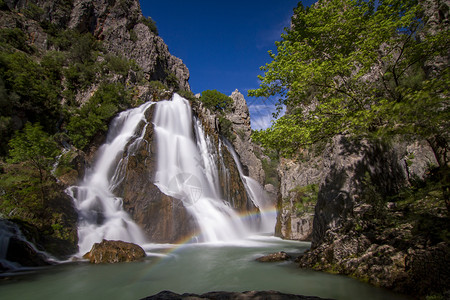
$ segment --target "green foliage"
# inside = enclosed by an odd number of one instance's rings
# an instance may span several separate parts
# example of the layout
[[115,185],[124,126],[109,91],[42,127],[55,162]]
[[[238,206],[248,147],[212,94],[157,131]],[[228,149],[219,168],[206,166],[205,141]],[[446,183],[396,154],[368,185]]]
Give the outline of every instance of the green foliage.
[[200,101],[203,102],[206,107],[216,112],[220,112],[227,111],[231,108],[233,101],[231,98],[216,90],[207,90],[203,92],[200,98]]
[[43,9],[35,4],[30,2],[31,3],[28,3],[26,7],[23,11],[23,12],[26,17],[39,22],[45,13]]
[[0,43],[4,43],[9,45],[19,50],[21,50],[28,53],[32,53],[34,50],[32,47],[27,44],[27,39],[28,39],[26,35],[21,29],[17,28],[1,28],[0,31]]
[[158,30],[156,24],[156,22],[150,17],[144,18],[146,17],[142,17],[140,20],[141,23],[147,26],[150,30],[152,32],[157,35],[159,35]]
[[428,82],[423,82],[423,72],[419,71],[426,61],[444,54],[449,45],[448,29],[431,36],[424,35],[418,40],[419,30],[424,26],[420,17],[420,6],[413,1],[406,0],[398,1],[391,0],[377,1],[378,5],[374,10],[375,1],[333,0],[320,2],[306,9],[300,3],[292,19],[293,27],[282,35],[282,41],[276,43],[277,53],[269,53],[273,61],[261,68],[266,73],[260,77],[262,87],[248,92],[250,96],[280,96],[280,105],[287,105],[291,112],[277,120],[271,128],[254,133],[254,139],[266,147],[271,147],[287,154],[294,152],[300,147],[328,139],[337,134],[350,134],[369,137],[389,135],[398,133],[422,136],[426,138],[448,128],[448,92],[449,80],[445,73],[440,73]]
[[106,132],[108,123],[115,114],[131,106],[131,98],[130,94],[122,84],[117,83],[115,84],[102,84],[92,97],[73,115],[70,118],[67,128],[69,136],[76,147],[82,150],[89,143],[94,136],[100,132]]
[[307,212],[313,212],[317,201],[318,193],[319,189],[317,184],[310,184],[305,186],[297,186],[289,192],[295,192],[295,205],[297,213],[301,214]]
[[[34,241],[53,254],[60,255],[63,253],[68,253],[77,249],[55,249],[55,239],[66,241],[60,247],[74,247],[76,244],[76,215],[72,210],[72,206],[71,199],[65,196],[64,192],[54,179],[49,176],[45,176],[44,182],[40,182],[36,169],[29,167],[28,163],[12,164],[4,164],[0,163],[0,183],[0,214],[21,225],[23,232],[29,239]],[[42,191],[45,196],[45,201],[42,201]]]
[[10,157],[9,162],[13,163],[28,162],[39,171],[41,182],[43,182],[45,172],[49,171],[56,157],[59,153],[59,148],[53,138],[43,131],[43,127],[38,123],[35,124],[27,123],[22,132],[16,132],[15,136],[9,142],[10,149],[9,153]]
[[181,90],[177,92],[180,96],[188,100],[193,101],[197,101],[197,99],[193,93],[192,91],[188,90]]
[[59,99],[60,85],[60,80],[51,74],[54,70],[48,65],[41,66],[24,53],[18,52],[10,53],[0,52],[0,72],[4,86],[4,93],[6,97],[4,104],[1,108],[3,116],[8,116],[20,114],[24,116],[25,120],[33,122],[39,122],[43,125],[45,129],[51,131],[55,126],[55,120],[58,120],[61,111],[61,107]]
[[132,29],[130,29],[129,32],[130,36],[130,40],[133,42],[137,42],[138,38],[136,32]]
[[166,76],[165,80],[168,86],[174,89],[175,90],[179,90],[179,83],[178,79],[174,73],[166,71]]
[[118,56],[110,54],[107,54],[105,58],[106,62],[106,66],[105,64],[106,69],[122,76],[127,76],[130,69],[131,69],[132,65],[130,61],[122,56]]
[[236,137],[233,133],[232,128],[232,122],[225,117],[221,115],[219,117],[219,133],[223,136],[227,138],[230,142],[233,142],[234,141]]

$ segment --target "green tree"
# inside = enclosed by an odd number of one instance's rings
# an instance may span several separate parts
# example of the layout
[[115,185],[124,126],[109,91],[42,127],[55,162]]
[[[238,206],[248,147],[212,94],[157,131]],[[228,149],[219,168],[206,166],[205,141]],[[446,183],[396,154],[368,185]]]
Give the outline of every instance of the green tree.
[[[316,143],[338,134],[349,134],[366,137],[380,136],[398,133],[424,137],[430,140],[448,133],[448,76],[441,72],[428,82],[423,82],[425,62],[444,54],[449,45],[448,29],[444,28],[433,35],[424,35],[426,20],[422,16],[421,7],[414,0],[384,0],[380,1],[340,0],[326,0],[305,9],[301,4],[295,9],[292,25],[277,43],[277,54],[269,53],[273,61],[260,68],[266,73],[260,77],[261,83],[260,89],[249,91],[250,96],[280,96],[280,105],[286,105],[289,113],[277,120],[271,128],[254,133],[254,139],[269,147],[288,153],[295,152],[299,147]],[[445,143],[439,147],[447,147]]]
[[216,90],[207,90],[203,92],[200,98],[200,101],[203,102],[206,107],[217,112],[228,111],[234,101],[231,98]]
[[9,162],[12,163],[21,163],[19,162],[31,163],[32,166],[39,171],[40,180],[42,195],[42,200],[44,199],[45,191],[44,193],[43,185],[46,173],[49,172],[57,156],[60,152],[59,148],[53,138],[43,131],[43,127],[38,123],[33,124],[27,123],[21,132],[17,131],[15,135],[9,142],[10,149],[9,153],[10,157]]
[[102,84],[99,88],[86,104],[85,104],[72,115],[67,126],[67,130],[72,141],[77,148],[82,149],[86,146],[97,133],[106,131],[108,122],[120,111],[127,109],[131,106],[131,97],[129,92],[121,83]]

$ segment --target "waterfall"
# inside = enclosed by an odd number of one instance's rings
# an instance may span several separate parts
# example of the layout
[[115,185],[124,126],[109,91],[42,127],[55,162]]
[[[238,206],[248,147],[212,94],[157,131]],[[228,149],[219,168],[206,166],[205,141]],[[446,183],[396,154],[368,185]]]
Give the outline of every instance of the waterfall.
[[228,203],[222,199],[218,181],[217,152],[212,142],[204,133],[199,120],[192,117],[191,108],[188,101],[175,94],[172,101],[163,101],[158,103],[156,108],[154,122],[158,148],[158,164],[155,183],[161,191],[170,196],[182,200],[185,207],[195,218],[201,230],[200,241],[213,242],[235,240],[248,235],[248,229]]
[[[243,222],[240,216],[223,197],[219,177],[219,170],[217,163],[221,161],[221,143],[218,150],[213,141],[204,131],[200,121],[192,115],[192,110],[187,100],[175,94],[171,101],[149,102],[137,108],[120,113],[111,123],[105,144],[97,151],[93,167],[87,170],[85,177],[80,185],[68,188],[67,192],[74,199],[79,215],[78,233],[79,241],[79,254],[82,255],[90,250],[93,244],[99,242],[103,239],[120,240],[142,245],[146,243],[143,231],[139,227],[123,209],[123,199],[114,194],[126,177],[128,157],[135,154],[142,142],[149,143],[144,138],[147,126],[153,126],[157,150],[156,171],[153,182],[148,181],[155,184],[164,194],[180,200],[189,214],[194,217],[199,229],[198,242],[217,242],[237,240],[250,235],[252,226],[247,222]],[[239,172],[252,201],[263,211],[264,206],[262,189],[257,182],[243,175],[239,161],[233,149],[228,147],[240,168]],[[155,105],[152,124],[146,118],[146,111],[151,105]],[[267,224],[264,212],[262,216],[263,224]]]
[[243,170],[242,165],[236,152],[228,140],[224,140],[225,145],[232,155],[235,162],[238,168],[239,174],[252,201],[259,209],[260,211],[261,222],[259,228],[258,228],[260,232],[269,233],[273,233],[275,228],[276,216],[277,215],[273,214],[274,206],[268,195],[259,183],[255,180],[249,176],[245,176]]
[[[122,199],[115,196],[112,192],[122,179],[122,166],[128,157],[122,157],[126,145],[135,139],[129,148],[142,140],[142,136],[148,123],[145,117],[145,111],[153,104],[149,102],[137,108],[120,113],[112,122],[109,129],[106,141],[97,151],[94,165],[92,169],[87,170],[85,178],[79,186],[70,187],[67,192],[74,199],[79,215],[78,233],[79,243],[79,253],[82,255],[90,250],[93,244],[99,242],[103,239],[119,240],[141,244],[145,243],[144,235],[138,225],[133,222],[130,217],[122,208]],[[137,132],[142,122],[146,123],[141,132]]]

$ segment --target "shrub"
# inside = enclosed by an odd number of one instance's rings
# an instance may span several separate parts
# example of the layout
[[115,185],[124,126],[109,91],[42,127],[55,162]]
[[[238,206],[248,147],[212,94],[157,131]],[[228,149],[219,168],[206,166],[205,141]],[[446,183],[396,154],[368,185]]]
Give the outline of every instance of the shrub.
[[70,137],[73,143],[77,148],[81,149],[85,148],[90,141],[97,133],[106,131],[108,123],[118,112],[130,107],[131,99],[130,94],[122,84],[116,83],[114,84],[102,84],[99,88],[86,104],[83,105],[70,119],[67,128]]
[[150,31],[157,35],[159,35],[158,30],[156,24],[156,22],[150,17],[147,18],[143,17],[144,18],[141,18],[140,22],[145,25],[150,29]]
[[233,134],[232,127],[232,122],[223,116],[219,116],[219,133],[223,136],[227,138],[230,142],[233,142],[236,138],[237,137]]
[[32,53],[33,52],[33,48],[28,45],[27,42],[27,36],[21,29],[17,28],[1,28],[0,31],[0,42],[5,43],[19,50],[21,50],[28,53]]
[[289,192],[295,192],[295,204],[297,212],[300,214],[307,212],[313,212],[317,202],[318,194],[318,184],[311,184],[304,186],[297,186]]
[[203,102],[206,107],[216,112],[230,111],[229,110],[233,102],[233,100],[229,97],[221,93],[216,90],[207,90],[202,93],[202,94],[199,101]]

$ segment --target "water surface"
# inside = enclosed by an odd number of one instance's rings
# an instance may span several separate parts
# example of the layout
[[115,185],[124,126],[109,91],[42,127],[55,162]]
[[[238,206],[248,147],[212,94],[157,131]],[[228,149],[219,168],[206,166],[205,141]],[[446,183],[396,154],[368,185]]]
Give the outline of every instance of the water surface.
[[409,299],[403,296],[369,285],[347,277],[300,269],[293,262],[261,263],[254,261],[257,257],[277,251],[283,250],[290,254],[297,255],[309,248],[311,244],[303,242],[287,241],[272,237],[256,236],[247,240],[230,243],[173,245],[146,245],[145,249],[149,256],[141,262],[100,265],[93,265],[80,262],[60,265],[25,275],[17,276],[11,279],[0,280],[0,299],[62,299],[66,300],[77,299],[136,299],[155,294],[163,290],[169,290],[179,293],[203,293],[211,291],[221,291],[276,290],[286,293],[309,295],[339,299],[362,299],[366,300],[377,299]]

